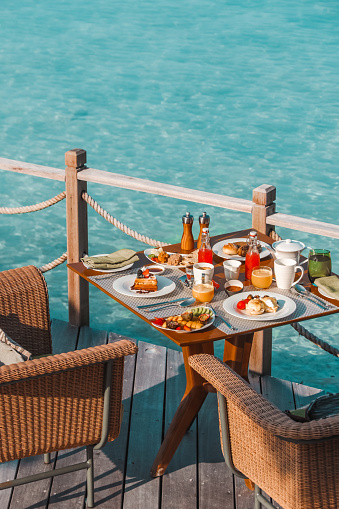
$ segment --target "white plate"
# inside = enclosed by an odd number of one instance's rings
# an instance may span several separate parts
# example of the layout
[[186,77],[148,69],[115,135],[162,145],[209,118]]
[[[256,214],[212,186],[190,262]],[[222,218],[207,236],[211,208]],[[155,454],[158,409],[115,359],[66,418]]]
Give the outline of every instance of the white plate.
[[121,277],[117,279],[113,282],[113,289],[119,293],[128,296],[139,298],[151,298],[163,296],[169,294],[173,292],[175,288],[175,283],[169,279],[161,276],[157,277],[158,286],[158,290],[156,292],[144,293],[137,293],[137,291],[131,289],[131,287],[134,283],[137,274],[130,274]]
[[[185,268],[192,265],[194,264],[188,265],[175,265],[177,266],[167,264],[165,263],[161,263],[153,261],[149,256],[154,250],[154,248],[149,248],[143,251],[146,257],[150,262],[158,265],[165,268]],[[177,254],[175,253],[174,253],[166,251],[169,255],[173,254]],[[182,256],[185,256],[183,253]]]
[[[92,269],[89,265],[84,262],[82,262],[87,269],[90,269],[96,272],[111,273],[118,272],[122,271],[127,270],[133,266],[135,264],[133,263],[129,264],[123,267],[112,269]],[[99,254],[97,255],[90,256],[93,257],[93,258],[101,256],[107,256],[107,254]]]
[[[255,290],[250,292],[244,292],[232,296],[226,299],[223,303],[224,309],[233,316],[247,320],[264,321],[277,320],[290,315],[296,310],[296,303],[289,297],[276,293],[265,290],[266,291],[257,291]],[[261,315],[249,315],[243,310],[239,310],[237,307],[237,303],[241,300],[246,299],[249,294],[258,295],[263,298],[265,295],[276,298],[278,302],[279,308],[276,313],[264,313]]]
[[332,296],[331,296],[328,294],[323,290],[318,287],[317,288],[319,293],[324,296],[324,297],[329,298],[333,300],[337,300]]
[[[203,326],[199,329],[195,329],[190,331],[182,330],[179,331],[167,328],[164,328],[160,326],[153,323],[151,324],[155,327],[164,330],[166,330],[179,333],[179,334],[184,333],[200,332],[204,330],[212,325],[215,319],[215,315],[212,309],[213,314],[210,320],[207,324]],[[187,311],[189,311],[197,308],[195,307],[187,309]],[[169,316],[174,316],[172,315],[166,315]]]
[[[213,252],[220,257],[226,259],[233,259],[243,261],[245,261],[245,257],[240,256],[236,255],[228,255],[224,253],[222,249],[225,244],[231,243],[246,242],[248,238],[235,238],[231,239],[226,239],[215,244],[212,248]],[[262,250],[260,254],[260,259],[266,258],[271,253],[265,248],[269,245],[264,242],[259,240],[258,239],[258,243],[262,246]]]

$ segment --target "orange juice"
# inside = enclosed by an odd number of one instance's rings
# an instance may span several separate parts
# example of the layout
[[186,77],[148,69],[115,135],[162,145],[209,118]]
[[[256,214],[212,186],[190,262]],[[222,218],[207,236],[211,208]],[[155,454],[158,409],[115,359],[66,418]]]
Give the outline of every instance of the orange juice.
[[197,282],[199,283],[193,285],[192,292],[193,297],[197,300],[201,302],[211,302],[214,296],[214,287],[212,283],[210,282]]
[[272,281],[272,269],[269,267],[255,267],[252,271],[251,277],[251,281],[253,285],[257,288],[266,289],[271,285]]

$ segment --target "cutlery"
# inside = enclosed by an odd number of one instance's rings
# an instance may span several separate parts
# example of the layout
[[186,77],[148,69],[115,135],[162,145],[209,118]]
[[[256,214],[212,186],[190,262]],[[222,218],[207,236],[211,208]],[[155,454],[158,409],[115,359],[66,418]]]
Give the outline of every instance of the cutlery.
[[307,291],[306,288],[301,285],[297,284],[293,287],[299,295],[302,296],[317,305],[323,309],[329,309],[329,306],[322,301],[321,299]]
[[188,299],[185,297],[181,297],[183,298],[180,298],[168,301],[164,301],[160,303],[156,304],[155,303],[144,305],[136,306],[140,309],[152,307],[159,305],[174,303],[176,302],[188,300],[192,300],[193,299],[193,303],[195,300],[193,298]]
[[[163,307],[161,302],[159,305],[155,304],[152,305],[154,306],[158,306],[151,309],[148,308],[144,311],[151,312],[161,310],[171,306],[176,305],[175,303],[168,304],[164,306]],[[192,298],[187,299],[177,304],[178,305],[182,307],[190,306],[196,302],[196,299],[192,297]]]
[[237,331],[238,329],[233,326],[222,317],[216,313],[215,309],[209,303],[209,306],[213,311],[215,313],[215,317],[217,317],[223,321],[227,326],[230,330]]

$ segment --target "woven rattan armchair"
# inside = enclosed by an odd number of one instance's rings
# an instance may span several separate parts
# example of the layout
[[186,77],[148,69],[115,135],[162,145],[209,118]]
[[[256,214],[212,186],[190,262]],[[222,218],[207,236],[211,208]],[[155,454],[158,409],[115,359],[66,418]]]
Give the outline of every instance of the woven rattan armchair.
[[226,463],[235,475],[252,480],[255,484],[255,509],[259,509],[261,504],[268,508],[275,508],[260,493],[261,488],[285,509],[339,509],[339,416],[303,423],[295,422],[253,389],[249,384],[218,359],[210,355],[200,354],[189,357],[189,365],[214,386],[218,393],[219,415],[222,448]]
[[[137,347],[132,341],[122,340],[114,343],[36,359],[0,367],[0,463],[31,456],[53,452],[83,446],[87,446],[87,461],[48,472],[10,481],[0,484],[1,489],[81,469],[87,469],[87,507],[94,507],[93,492],[93,449],[99,449],[119,435],[120,430],[124,356],[136,353]],[[0,327],[12,338],[35,355],[50,354],[52,349],[47,288],[43,275],[37,268],[30,266],[0,273]]]

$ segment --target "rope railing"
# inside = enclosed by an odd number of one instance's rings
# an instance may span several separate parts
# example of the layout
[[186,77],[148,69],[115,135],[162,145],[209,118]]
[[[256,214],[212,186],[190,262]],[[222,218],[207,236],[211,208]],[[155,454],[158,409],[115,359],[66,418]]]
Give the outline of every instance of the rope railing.
[[122,231],[126,234],[132,237],[141,242],[145,243],[154,247],[162,247],[168,245],[167,243],[152,239],[144,235],[138,233],[122,223],[111,215],[98,204],[87,192],[83,191],[82,195],[82,199],[96,211],[100,215],[107,221]]
[[5,207],[0,207],[0,214],[20,214],[33,212],[45,209],[61,201],[66,198],[66,191],[63,192],[46,201],[32,205],[20,207],[11,208]]
[[63,263],[67,260],[67,251],[60,256],[60,257],[45,265],[39,268],[39,270],[43,273],[48,271],[54,268]]

